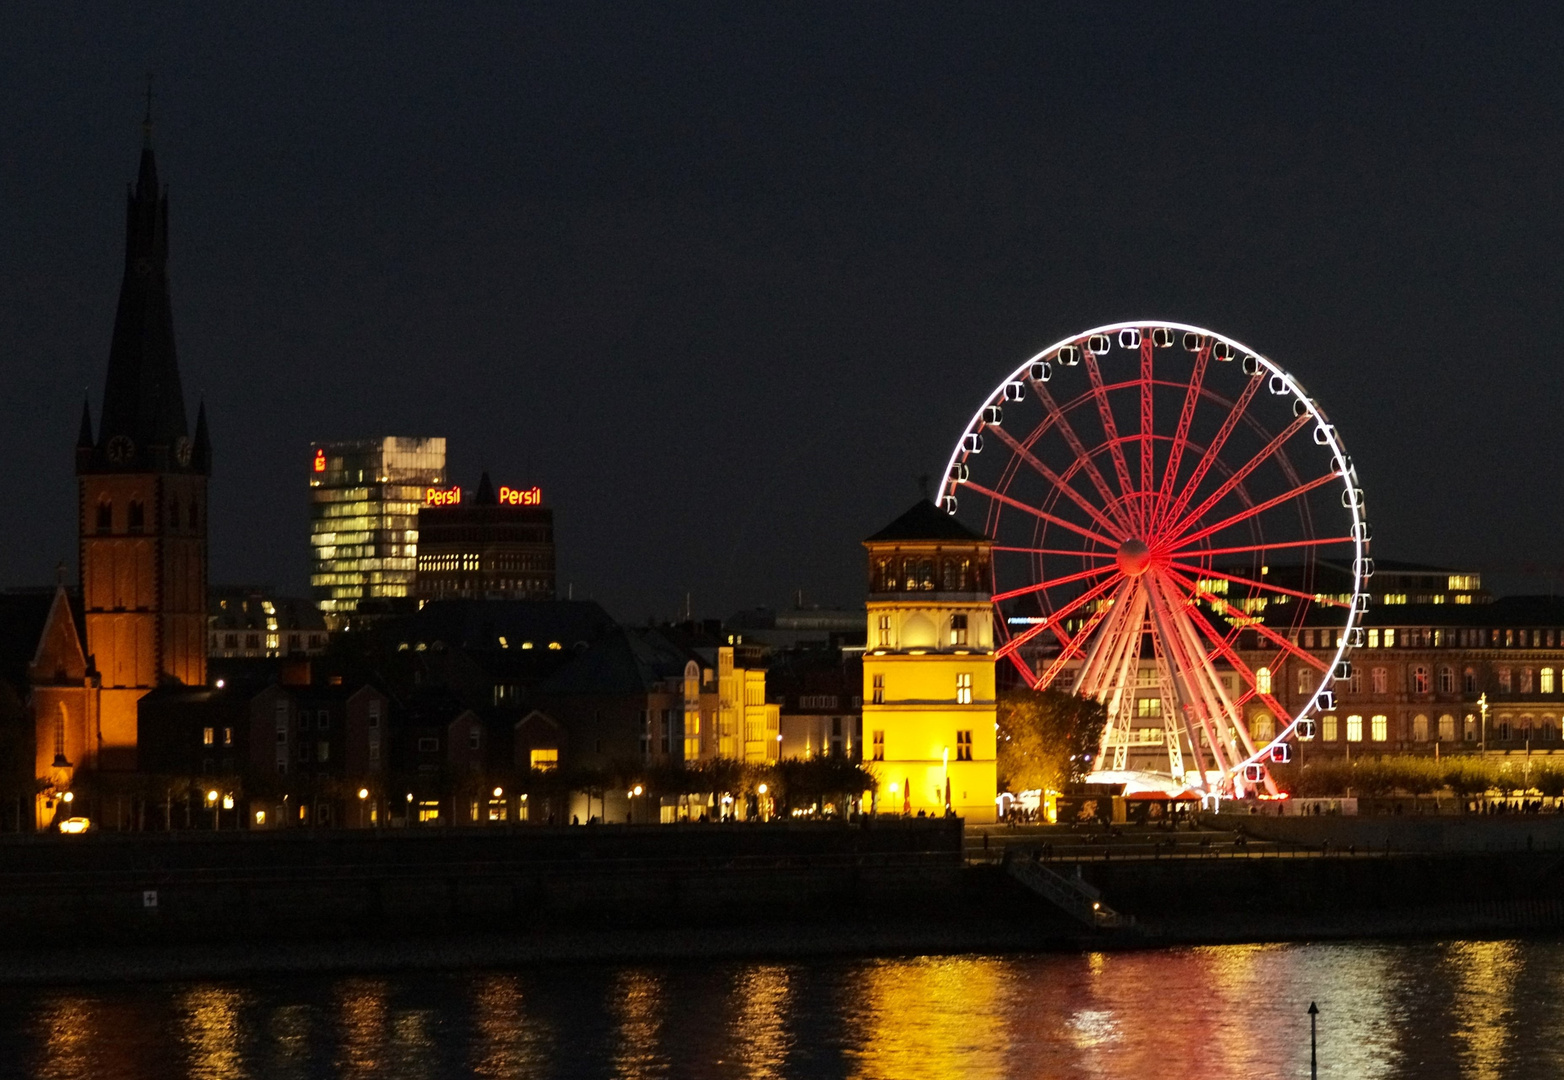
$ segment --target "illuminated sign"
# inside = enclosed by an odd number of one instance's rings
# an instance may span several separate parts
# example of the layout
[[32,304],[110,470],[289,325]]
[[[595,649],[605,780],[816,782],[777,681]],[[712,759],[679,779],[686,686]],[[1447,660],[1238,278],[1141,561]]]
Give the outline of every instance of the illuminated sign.
[[322,473],[326,471],[327,467],[326,455],[324,449],[317,449],[313,463],[313,468],[316,473]]
[[500,486],[498,494],[498,501],[501,505],[520,506],[541,506],[541,492],[539,487],[535,486],[529,489],[515,489],[505,486]]
[[462,502],[462,490],[458,485],[447,489],[430,487],[425,490],[424,506],[456,506]]

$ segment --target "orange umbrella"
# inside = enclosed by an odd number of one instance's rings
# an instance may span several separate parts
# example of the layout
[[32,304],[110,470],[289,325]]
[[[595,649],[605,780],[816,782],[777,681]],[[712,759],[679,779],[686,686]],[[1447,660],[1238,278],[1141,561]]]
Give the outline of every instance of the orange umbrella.
[[903,791],[904,795],[904,799],[903,814],[910,814],[911,810],[910,793],[910,779],[904,779]]

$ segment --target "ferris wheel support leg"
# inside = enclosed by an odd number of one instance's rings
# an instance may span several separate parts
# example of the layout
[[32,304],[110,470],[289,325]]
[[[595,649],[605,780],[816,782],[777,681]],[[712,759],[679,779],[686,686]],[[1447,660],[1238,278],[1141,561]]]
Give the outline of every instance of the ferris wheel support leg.
[[1151,636],[1160,692],[1160,706],[1163,712],[1166,746],[1170,772],[1174,778],[1183,781],[1185,774],[1179,727],[1179,714],[1171,668],[1168,662],[1158,634],[1153,632]]
[[1131,582],[1125,582],[1115,597],[1115,608],[1094,642],[1093,665],[1089,681],[1084,681],[1079,692],[1094,698],[1105,706],[1108,716],[1099,745],[1098,762],[1099,768],[1109,757],[1110,748],[1117,746],[1120,740],[1123,721],[1121,710],[1124,689],[1123,670],[1127,656],[1131,650],[1132,636],[1129,632],[1137,610],[1143,611],[1143,599]]
[[1147,588],[1158,613],[1174,664],[1192,697],[1198,704],[1197,714],[1205,734],[1214,764],[1224,777],[1223,787],[1228,784],[1237,760],[1229,756],[1232,748],[1227,731],[1231,721],[1231,706],[1226,700],[1221,684],[1186,617],[1169,603],[1159,576],[1150,575]]
[[1128,581],[1124,581],[1114,590],[1105,617],[1094,634],[1086,651],[1076,683],[1077,693],[1101,699],[1101,683],[1106,664],[1110,662],[1109,651],[1120,636],[1115,631],[1123,621],[1126,607],[1125,601],[1129,595],[1133,585]]
[[1112,771],[1121,772],[1127,768],[1127,755],[1135,707],[1135,685],[1139,663],[1140,645],[1145,615],[1145,591],[1137,589],[1129,606],[1130,610],[1123,621],[1120,642],[1112,670],[1113,679],[1106,700],[1109,722],[1106,726],[1102,751],[1099,755],[1099,763],[1107,758],[1106,749],[1112,745]]

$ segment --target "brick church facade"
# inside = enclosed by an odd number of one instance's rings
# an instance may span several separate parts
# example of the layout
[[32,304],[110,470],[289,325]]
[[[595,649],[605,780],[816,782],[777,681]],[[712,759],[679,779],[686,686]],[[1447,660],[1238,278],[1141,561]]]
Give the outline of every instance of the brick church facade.
[[88,402],[84,403],[76,450],[80,579],[79,600],[73,601],[62,586],[52,596],[27,673],[31,691],[39,797],[35,822],[46,828],[64,809],[57,799],[72,786],[77,772],[127,772],[137,769],[137,704],[146,693],[165,685],[201,686],[206,683],[207,489],[211,455],[204,406],[190,431],[176,356],[168,272],[168,198],[159,181],[149,126],[137,177],[127,196],[125,261],[100,414],[95,427]]

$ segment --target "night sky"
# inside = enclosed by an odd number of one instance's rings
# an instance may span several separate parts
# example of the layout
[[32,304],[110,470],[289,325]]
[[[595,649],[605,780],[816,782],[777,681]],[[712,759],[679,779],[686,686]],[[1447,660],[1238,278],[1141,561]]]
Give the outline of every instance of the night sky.
[[630,621],[683,610],[715,617],[752,604],[855,603],[864,593],[861,539],[909,506],[991,387],[1022,359],[1064,335],[1119,318],[1178,319],[1230,334],[1297,373],[1335,420],[1364,482],[1378,557],[1471,564],[1512,592],[1560,588],[1560,551],[1561,485],[1564,13],[1557,5],[842,4],[612,5],[35,4],[0,10],[0,460],[9,494],[0,535],[0,585],[44,584],[75,551],[73,444],[84,388],[98,413],[122,260],[124,187],[136,171],[144,72],[156,72],[156,153],[170,192],[175,317],[189,414],[204,395],[213,436],[212,580],[306,588],[308,442],[389,434],[447,436],[455,483],[540,484],[556,515],[561,580]]

